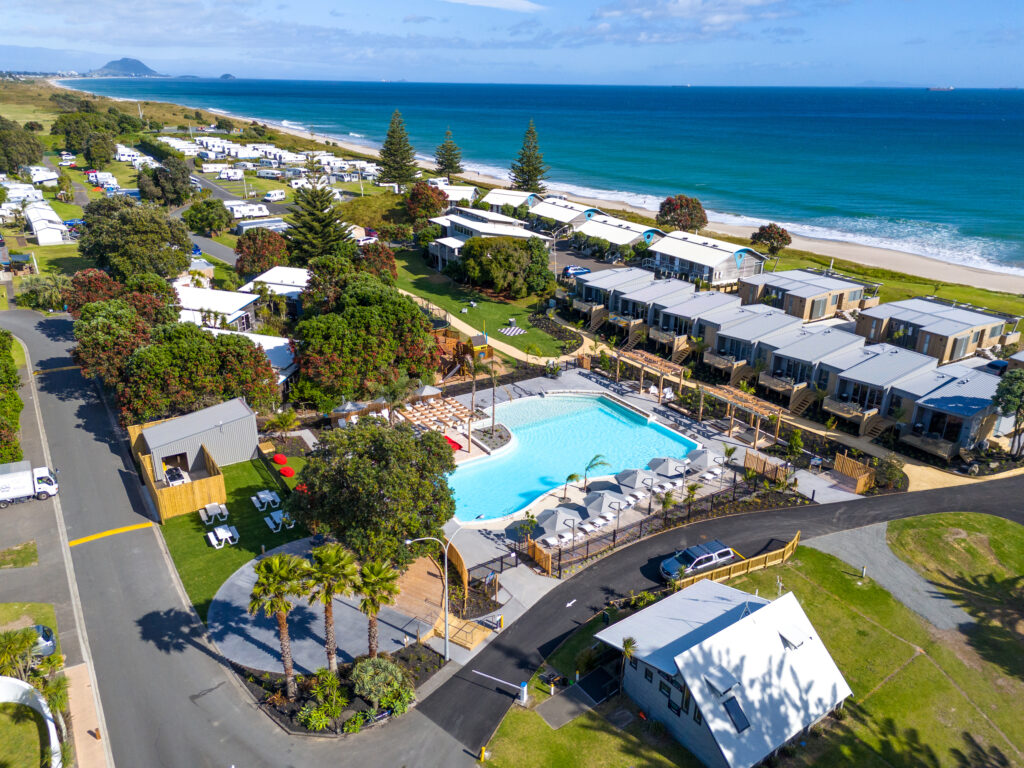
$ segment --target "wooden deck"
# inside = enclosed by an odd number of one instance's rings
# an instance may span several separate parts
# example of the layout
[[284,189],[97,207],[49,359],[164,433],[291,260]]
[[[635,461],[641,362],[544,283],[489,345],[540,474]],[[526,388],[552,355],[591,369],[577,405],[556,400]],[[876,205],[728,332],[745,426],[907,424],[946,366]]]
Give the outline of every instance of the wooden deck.
[[443,584],[441,570],[433,560],[427,557],[421,557],[412,563],[405,573],[399,579],[400,592],[393,607],[400,612],[408,616],[414,617],[428,625],[433,625],[442,616]]

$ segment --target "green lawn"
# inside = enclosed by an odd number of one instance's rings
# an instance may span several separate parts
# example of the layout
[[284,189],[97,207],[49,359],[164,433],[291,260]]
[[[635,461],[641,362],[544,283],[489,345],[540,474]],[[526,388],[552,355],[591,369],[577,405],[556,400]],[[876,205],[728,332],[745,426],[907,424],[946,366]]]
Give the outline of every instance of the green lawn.
[[[543,356],[558,356],[562,354],[562,344],[545,332],[532,327],[528,319],[536,302],[534,297],[512,302],[503,302],[490,299],[480,292],[457,285],[452,280],[430,268],[417,251],[400,251],[395,254],[398,271],[398,287],[428,300],[481,331],[486,330],[491,337],[524,351],[528,345],[535,345]],[[498,333],[498,329],[507,325],[510,318],[515,318],[517,326],[527,329],[526,333],[510,337]],[[469,301],[476,301],[477,307],[469,307]],[[468,308],[468,313],[461,313],[462,308]]]
[[294,489],[295,485],[300,482],[299,478],[302,469],[307,462],[307,458],[303,456],[288,456],[287,466],[292,467],[295,471],[295,475],[290,478],[281,477],[282,481],[286,483],[288,487]]
[[237,244],[238,236],[230,233],[223,233],[211,238],[216,242],[229,248],[234,250]]
[[[364,227],[377,228],[386,223],[412,223],[409,219],[406,210],[403,196],[394,194],[383,188],[375,188],[379,191],[375,193],[368,193],[364,196],[339,204],[338,208],[344,220]],[[364,189],[370,185],[364,184]]]
[[37,545],[35,539],[6,549],[0,550],[0,569],[5,568],[18,568],[25,567],[37,564],[38,560]]
[[[16,367],[20,368],[25,366],[27,361],[24,348],[20,342],[16,339],[11,348],[11,355]],[[6,291],[0,293],[6,302]]]
[[264,513],[258,512],[250,502],[250,496],[263,489],[277,490],[283,496],[283,487],[260,459],[250,461],[221,468],[225,478],[229,516],[228,524],[237,527],[240,539],[238,545],[215,549],[206,544],[205,534],[210,528],[204,526],[197,513],[171,518],[162,527],[163,535],[187,593],[202,620],[205,621],[210,602],[223,582],[237,569],[261,553],[264,546],[269,550],[287,542],[309,534],[299,527],[273,534],[264,522]]
[[4,768],[37,768],[41,765],[49,765],[49,739],[44,719],[29,706],[4,702],[0,707],[0,745],[2,745],[0,764]]
[[19,250],[34,253],[41,274],[62,274],[71,275],[80,270],[90,268],[94,264],[78,254],[78,245],[74,243],[63,244],[43,247],[31,245]]

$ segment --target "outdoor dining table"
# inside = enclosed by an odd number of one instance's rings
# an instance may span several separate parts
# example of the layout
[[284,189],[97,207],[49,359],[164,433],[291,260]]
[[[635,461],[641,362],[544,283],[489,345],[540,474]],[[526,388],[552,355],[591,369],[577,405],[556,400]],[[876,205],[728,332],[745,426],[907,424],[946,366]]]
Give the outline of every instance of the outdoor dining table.
[[257,493],[257,498],[264,504],[268,504],[272,506],[280,506],[280,498],[277,493],[269,490],[262,490]]
[[284,517],[284,513],[281,509],[271,511],[270,516],[279,527],[283,522]]
[[227,541],[231,539],[231,533],[229,527],[226,525],[220,525],[213,530],[219,541]]

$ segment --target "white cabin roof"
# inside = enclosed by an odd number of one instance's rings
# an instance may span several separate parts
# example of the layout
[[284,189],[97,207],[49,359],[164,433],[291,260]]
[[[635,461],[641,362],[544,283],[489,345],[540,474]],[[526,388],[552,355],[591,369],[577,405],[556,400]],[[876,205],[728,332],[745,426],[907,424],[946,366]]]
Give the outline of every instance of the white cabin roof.
[[714,267],[726,260],[735,258],[735,254],[741,251],[748,252],[762,259],[766,257],[746,246],[742,246],[701,235],[676,230],[652,245],[650,249],[652,253],[662,254],[705,266]]

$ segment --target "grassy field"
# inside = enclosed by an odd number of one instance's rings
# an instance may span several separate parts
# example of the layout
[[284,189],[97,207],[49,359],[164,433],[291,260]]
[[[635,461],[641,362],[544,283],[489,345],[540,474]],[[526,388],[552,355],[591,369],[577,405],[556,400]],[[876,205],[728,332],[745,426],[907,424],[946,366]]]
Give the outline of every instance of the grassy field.
[[[26,353],[21,343],[16,340],[12,346],[11,355],[16,367],[20,368],[26,366]],[[5,296],[6,292],[1,293]]]
[[[503,302],[490,299],[480,292],[463,288],[426,265],[421,255],[413,251],[400,251],[395,254],[398,270],[398,287],[428,300],[481,331],[486,330],[494,339],[502,341],[522,350],[531,345],[537,346],[542,356],[557,356],[562,354],[561,343],[545,332],[532,327],[528,318],[537,300],[533,297],[513,302]],[[514,318],[518,326],[528,330],[524,334],[508,337],[497,332],[499,328],[507,326],[510,318]],[[476,301],[477,307],[469,307],[469,301]],[[461,313],[462,308],[468,308],[468,313]]]
[[377,228],[386,223],[412,223],[408,218],[403,202],[403,197],[387,191],[379,187],[380,192],[376,194],[370,194],[339,204],[339,209],[344,220],[364,227]]
[[31,708],[25,705],[10,703],[0,704],[0,742],[3,746],[1,765],[5,768],[37,768],[41,765],[49,765],[49,740],[45,722],[42,717]]
[[64,244],[44,247],[31,245],[20,250],[34,253],[40,274],[63,274],[70,275],[80,270],[94,266],[92,262],[78,255],[78,247],[76,243],[68,243]]
[[0,550],[0,569],[7,568],[18,568],[25,567],[37,564],[38,560],[37,544],[34,539],[6,549]]
[[238,236],[231,233],[223,233],[211,238],[216,242],[233,250],[237,246]]
[[201,619],[205,622],[210,602],[223,582],[237,569],[261,553],[264,546],[268,550],[309,534],[298,526],[280,533],[272,533],[263,520],[265,513],[258,512],[249,499],[260,490],[269,489],[282,493],[283,488],[261,460],[255,459],[249,462],[223,467],[229,513],[228,525],[236,527],[239,533],[239,544],[218,549],[211,548],[206,541],[205,534],[210,528],[204,525],[196,513],[172,518],[162,526],[163,535],[187,593]]

